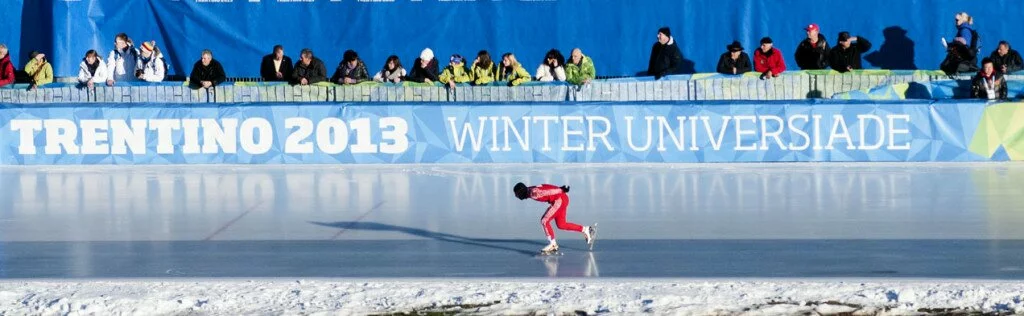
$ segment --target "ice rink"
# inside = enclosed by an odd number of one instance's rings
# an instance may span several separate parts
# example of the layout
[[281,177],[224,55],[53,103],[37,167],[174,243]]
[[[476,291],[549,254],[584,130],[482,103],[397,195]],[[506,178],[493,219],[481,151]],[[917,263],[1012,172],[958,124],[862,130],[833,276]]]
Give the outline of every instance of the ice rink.
[[[1024,165],[1012,163],[902,164],[859,163],[787,164],[618,164],[234,166],[46,166],[0,167],[0,278],[54,278],[356,277],[361,278],[505,277],[752,278],[880,277],[885,278],[1024,279]],[[579,233],[556,231],[564,255],[540,259],[533,255],[546,244],[539,220],[547,204],[514,199],[511,188],[519,180],[528,184],[548,183],[571,186],[568,220],[585,225],[599,223],[598,240],[592,252],[588,252]]]

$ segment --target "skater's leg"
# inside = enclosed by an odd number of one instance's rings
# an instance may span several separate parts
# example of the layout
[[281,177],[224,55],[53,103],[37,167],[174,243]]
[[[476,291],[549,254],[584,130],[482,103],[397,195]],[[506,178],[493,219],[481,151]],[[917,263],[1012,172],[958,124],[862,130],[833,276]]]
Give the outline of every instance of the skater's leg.
[[573,223],[566,221],[568,202],[567,196],[559,199],[562,202],[558,210],[555,212],[554,219],[558,228],[562,230],[581,232],[581,234],[584,230],[583,226]]
[[551,205],[541,218],[541,225],[543,229],[548,240],[553,243],[555,240],[555,234],[550,222],[554,219],[558,209],[557,203]]

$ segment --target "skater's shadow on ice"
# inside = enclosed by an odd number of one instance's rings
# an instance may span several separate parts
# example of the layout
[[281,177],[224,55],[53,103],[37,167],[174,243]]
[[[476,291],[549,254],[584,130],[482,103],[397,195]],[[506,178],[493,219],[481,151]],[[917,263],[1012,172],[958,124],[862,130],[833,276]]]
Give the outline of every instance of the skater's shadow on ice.
[[[509,251],[529,256],[535,256],[537,251],[519,249],[500,245],[512,243],[517,244],[527,244],[539,248],[547,245],[547,243],[525,239],[502,239],[472,238],[449,234],[430,231],[418,228],[399,226],[388,224],[369,222],[335,222],[331,223],[311,222],[312,224],[346,230],[390,231],[404,233],[410,235],[441,241]],[[573,249],[568,247],[561,247],[564,249]]]

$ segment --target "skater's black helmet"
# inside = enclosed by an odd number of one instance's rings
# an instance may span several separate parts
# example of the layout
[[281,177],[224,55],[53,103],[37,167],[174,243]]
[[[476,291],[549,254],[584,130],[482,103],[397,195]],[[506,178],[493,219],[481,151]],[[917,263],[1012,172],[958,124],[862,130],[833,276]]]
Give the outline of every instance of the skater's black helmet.
[[525,199],[529,198],[529,190],[527,186],[523,183],[520,182],[515,185],[513,189],[515,196],[521,200],[525,200]]

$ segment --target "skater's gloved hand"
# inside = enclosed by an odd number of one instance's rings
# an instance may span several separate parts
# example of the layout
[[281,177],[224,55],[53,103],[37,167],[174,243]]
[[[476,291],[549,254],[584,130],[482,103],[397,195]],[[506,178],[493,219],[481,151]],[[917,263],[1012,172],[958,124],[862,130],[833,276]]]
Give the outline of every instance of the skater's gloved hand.
[[563,190],[564,193],[568,193],[570,191],[570,187],[568,186],[563,185],[563,186],[559,187]]

